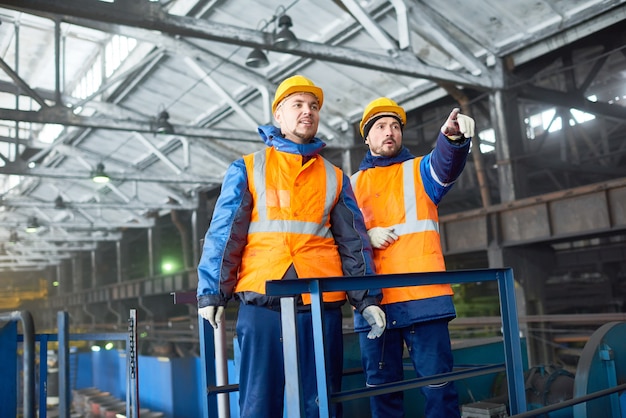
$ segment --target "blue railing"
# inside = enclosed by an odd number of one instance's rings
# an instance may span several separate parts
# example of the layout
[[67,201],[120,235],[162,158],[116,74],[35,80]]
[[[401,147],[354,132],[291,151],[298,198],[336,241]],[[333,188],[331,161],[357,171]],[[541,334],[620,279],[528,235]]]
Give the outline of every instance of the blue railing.
[[[286,384],[286,406],[289,418],[301,418],[301,393],[300,372],[298,364],[296,325],[296,296],[305,293],[310,293],[314,337],[314,347],[320,414],[320,418],[330,417],[330,406],[331,398],[325,371],[326,359],[322,317],[323,313],[322,292],[398,287],[418,285],[496,281],[498,286],[503,332],[505,366],[509,397],[509,406],[511,415],[526,412],[526,404],[520,335],[517,314],[514,281],[512,269],[504,268],[425,273],[395,274],[381,276],[337,277],[318,279],[279,280],[266,282],[266,291],[268,295],[281,297],[281,316],[283,331],[283,347],[285,356]],[[445,375],[432,376],[431,379],[453,380],[466,376],[462,373],[472,373],[472,369]],[[372,396],[372,389],[364,388],[351,394],[352,398],[358,396],[363,397]],[[421,382],[413,382],[413,386],[422,386],[433,382],[423,378]],[[334,394],[332,400],[337,401],[342,399],[343,394]],[[390,387],[387,391],[397,391],[398,387]],[[475,372],[479,370],[482,366],[477,366]]]
[[[136,310],[130,309],[129,332],[69,334],[69,313],[62,311],[57,313],[58,334],[36,333],[32,317],[29,311],[20,311],[0,313],[0,321],[9,321],[8,325],[0,329],[0,355],[3,359],[3,369],[7,373],[1,373],[0,382],[3,389],[0,393],[0,416],[24,416],[25,418],[46,417],[47,383],[47,351],[49,342],[58,342],[59,388],[59,400],[58,417],[69,418],[71,409],[70,400],[69,341],[124,341],[126,348],[128,387],[127,386],[126,417],[137,417],[139,413],[136,365],[137,354],[135,349],[137,340],[136,323]],[[17,394],[15,379],[17,372],[16,355],[18,342],[23,344],[23,413],[18,415]],[[35,343],[39,343],[39,385],[38,402],[35,396]],[[23,334],[18,334],[15,323],[18,319],[22,321]],[[40,410],[36,413],[37,403]]]
[[11,312],[0,313],[0,320],[9,322],[5,327],[0,328],[0,351],[3,373],[0,373],[0,388],[2,388],[2,397],[7,397],[4,402],[0,396],[0,416],[17,416],[17,392],[15,382],[17,371],[16,355],[17,349],[17,321],[22,322],[23,340],[23,410],[22,415],[26,418],[32,418],[36,417],[35,408],[36,404],[35,398],[35,329],[32,314],[27,311],[15,311]]

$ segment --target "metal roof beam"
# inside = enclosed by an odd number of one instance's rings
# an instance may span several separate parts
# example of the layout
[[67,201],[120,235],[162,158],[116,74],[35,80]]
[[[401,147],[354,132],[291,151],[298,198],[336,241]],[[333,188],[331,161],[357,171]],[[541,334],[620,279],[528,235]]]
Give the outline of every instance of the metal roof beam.
[[[24,122],[39,123],[49,123],[90,128],[154,133],[156,129],[155,121],[141,121],[125,119],[120,120],[102,117],[87,117],[76,115],[70,108],[59,106],[43,108],[38,111],[29,111],[0,108],[0,119]],[[252,131],[197,127],[178,125],[173,125],[175,134],[192,138],[231,140],[259,143],[258,133]]]
[[[64,231],[64,235],[45,234],[44,236],[35,236],[37,237],[30,236],[24,239],[20,238],[21,241],[28,242],[101,242],[120,241],[122,238],[122,234],[117,232],[108,232],[104,235],[98,235],[86,236]],[[57,231],[62,228],[56,227]]]
[[[384,30],[377,23],[361,6],[356,0],[341,0],[344,6],[349,10],[352,15],[378,44],[382,48],[386,50],[391,56],[396,56],[398,53],[399,47],[397,42]],[[406,18],[406,15],[401,17]]]
[[148,150],[162,162],[167,166],[177,175],[183,175],[183,170],[178,167],[175,163],[164,154],[142,134],[134,131],[134,136],[141,142],[145,145]]
[[[80,202],[64,201],[65,208],[70,209],[78,208],[87,209],[109,209],[148,210],[192,210],[197,209],[197,205],[183,203],[179,204],[163,203],[145,203],[135,199],[128,203],[118,202]],[[18,199],[4,199],[0,198],[0,206],[15,208],[22,208],[27,207],[45,209],[55,209],[55,202],[44,202],[36,200],[29,201]]]
[[61,261],[54,261],[56,262],[38,263],[22,263],[24,262],[16,263],[12,262],[0,263],[0,272],[15,271],[36,271],[45,270],[47,267],[59,265]]
[[22,90],[42,107],[46,107],[49,105],[32,89],[31,89],[29,85],[16,74],[6,62],[0,57],[0,67],[15,83]]
[[602,102],[594,102],[589,100],[580,93],[570,93],[534,86],[527,85],[519,89],[519,97],[530,100],[546,103],[565,108],[573,108],[593,114],[620,121],[626,120],[626,108],[619,105],[614,105]]
[[95,251],[96,247],[91,245],[91,249],[87,248],[83,249],[78,248],[69,250],[62,249],[45,251],[41,250],[28,248],[21,252],[9,252],[5,255],[0,255],[0,261],[52,261],[71,258],[76,255],[75,252],[86,251]]
[[29,241],[26,239],[22,239],[5,249],[8,255],[16,253],[22,255],[26,255],[36,253],[55,253],[53,254],[61,253],[61,255],[75,251],[90,251],[98,249],[96,243],[88,243],[86,244],[80,243],[70,246],[66,244],[60,245],[54,245],[46,241]]
[[463,66],[474,75],[487,74],[490,72],[483,63],[469,52],[466,48],[447,31],[443,25],[438,22],[440,18],[427,7],[423,6],[418,8],[418,5],[411,2],[407,7],[409,11],[409,15],[412,28],[414,30],[426,39],[431,39],[434,45],[438,45],[444,52],[454,58]]
[[[41,222],[41,227],[60,227],[65,229],[88,230],[98,229],[105,230],[111,230],[121,228],[125,228],[129,229],[134,228],[152,228],[155,224],[154,219],[139,219],[135,218],[133,221],[121,222],[98,220],[91,222],[86,222],[82,223],[76,222]],[[5,227],[11,229],[19,228],[24,226],[23,223],[16,221],[0,221],[0,227]],[[43,241],[51,241],[44,235],[40,236],[47,239]]]
[[[113,172],[107,169],[107,174],[111,181],[121,182],[132,181],[177,184],[192,184],[221,183],[222,179],[217,177],[184,175],[178,176],[163,177],[147,173],[139,173]],[[24,164],[10,163],[0,168],[0,174],[38,177],[42,177],[50,179],[66,179],[91,180],[92,176],[91,172],[87,171],[76,171],[59,168],[57,169],[53,168],[41,167],[28,168]]]
[[261,123],[257,121],[242,107],[240,103],[227,92],[211,77],[209,72],[206,71],[193,60],[187,57],[184,60],[188,67],[198,75],[201,81],[203,82],[227,102],[230,107],[238,114],[242,121],[248,124],[251,129],[256,129]]
[[398,56],[391,60],[389,55],[378,54],[346,47],[332,46],[301,40],[298,47],[288,50],[272,45],[270,33],[233,26],[190,17],[169,15],[156,3],[146,2],[139,4],[132,2],[122,2],[109,3],[93,0],[68,0],[61,2],[51,2],[44,0],[10,0],[3,3],[5,7],[28,12],[30,10],[84,18],[160,31],[175,35],[200,38],[218,42],[263,49],[347,65],[437,81],[449,82],[467,86],[481,87],[487,89],[496,87],[497,80],[487,75],[477,76],[467,73],[451,71],[427,65],[422,62],[410,51],[399,51]]

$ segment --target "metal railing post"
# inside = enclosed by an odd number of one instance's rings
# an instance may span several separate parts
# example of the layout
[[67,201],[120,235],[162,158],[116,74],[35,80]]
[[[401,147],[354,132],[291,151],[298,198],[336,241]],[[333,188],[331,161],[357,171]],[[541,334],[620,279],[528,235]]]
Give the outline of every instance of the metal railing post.
[[214,359],[216,354],[215,352],[214,331],[210,323],[198,314],[200,352],[201,362],[201,381],[206,389],[202,401],[203,417],[215,417],[217,413],[217,403],[215,397],[208,395],[208,387],[212,385],[215,380],[216,373]]
[[0,321],[21,321],[23,334],[23,379],[24,383],[23,404],[23,417],[28,418],[36,418],[35,403],[35,330],[33,318],[31,313],[27,311],[12,311],[14,312],[0,313]]
[[281,321],[283,344],[283,354],[285,367],[291,371],[285,374],[285,381],[286,405],[287,416],[291,418],[301,418],[304,414],[300,400],[302,397],[302,387],[300,378],[301,374],[298,349],[298,341],[296,317],[296,303],[294,297],[285,297],[280,299],[281,311]]
[[503,329],[503,334],[504,350],[506,369],[506,377],[508,385],[509,401],[509,405],[511,414],[515,414],[527,411],[525,392],[525,383],[523,379],[524,372],[523,370],[519,326],[517,318],[517,313],[515,291],[512,270],[509,269],[497,274],[498,287],[499,291]]
[[[228,385],[228,371],[227,360],[226,337],[226,324],[224,319],[217,329],[214,329],[214,336],[216,359],[215,365],[216,381],[216,386],[224,386]],[[218,418],[230,418],[230,398],[228,393],[217,393]]]
[[314,350],[316,375],[318,392],[319,412],[320,418],[326,417],[330,417],[330,390],[328,386],[328,382],[326,370],[326,364],[325,339],[323,313],[323,308],[322,291],[319,280],[316,280],[311,283],[311,306],[313,335],[318,337],[314,339]]
[[137,339],[137,313],[136,309],[130,309],[128,332],[126,346],[127,368],[127,400],[126,409],[127,417],[132,418],[139,418],[139,383],[138,362]]
[[47,418],[47,405],[48,383],[48,366],[47,361],[48,341],[49,337],[46,333],[35,337],[39,342],[39,376],[38,378],[40,383],[39,392],[39,409],[38,418]]
[[59,378],[59,418],[70,418],[70,365],[69,342],[70,337],[69,330],[69,314],[65,311],[59,311],[57,314],[58,342]]

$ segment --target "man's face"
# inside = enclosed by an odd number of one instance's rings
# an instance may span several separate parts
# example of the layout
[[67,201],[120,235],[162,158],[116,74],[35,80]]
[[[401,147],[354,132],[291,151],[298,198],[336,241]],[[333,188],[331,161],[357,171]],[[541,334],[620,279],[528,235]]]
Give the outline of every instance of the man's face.
[[283,100],[279,105],[274,114],[275,118],[279,124],[282,133],[285,138],[299,144],[309,143],[317,132],[319,121],[319,103],[316,97],[309,93],[294,93]]
[[399,121],[393,117],[387,116],[381,118],[376,121],[369,132],[365,141],[369,148],[372,155],[375,156],[394,157],[400,151],[402,143],[402,130]]

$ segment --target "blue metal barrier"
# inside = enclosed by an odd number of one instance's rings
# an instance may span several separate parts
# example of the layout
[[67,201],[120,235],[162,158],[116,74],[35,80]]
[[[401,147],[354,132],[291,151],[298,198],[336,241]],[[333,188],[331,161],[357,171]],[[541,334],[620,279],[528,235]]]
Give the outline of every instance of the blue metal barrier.
[[[11,321],[22,320],[24,333],[20,335],[15,331],[7,337],[0,331],[0,355],[8,359],[14,358],[18,342],[24,342],[24,418],[47,418],[47,351],[49,342],[58,342],[59,384],[59,418],[69,418],[71,409],[70,402],[70,392],[69,341],[126,341],[127,375],[128,386],[126,391],[127,401],[126,417],[132,418],[139,417],[138,384],[136,341],[136,310],[130,309],[129,332],[69,334],[69,317],[67,312],[60,311],[57,315],[58,334],[35,334],[32,317],[29,312],[23,311],[0,314],[0,321],[7,320]],[[7,391],[0,394],[0,416],[17,416],[16,400],[15,391]],[[35,342],[39,343],[39,412],[36,416],[34,358],[35,354]],[[11,373],[0,373],[4,378],[15,379],[16,370]]]
[[31,313],[27,311],[14,311],[12,312],[0,313],[0,321],[10,322],[4,328],[0,328],[0,351],[2,358],[3,368],[7,368],[4,373],[0,373],[0,385],[3,389],[0,395],[0,416],[17,416],[17,393],[15,389],[15,379],[17,374],[17,368],[15,363],[17,348],[17,332],[16,321],[22,322],[23,338],[23,414],[24,418],[35,418],[35,412],[35,360],[35,330],[34,323]]
[[[280,280],[270,281],[266,283],[266,293],[271,296],[280,296],[283,333],[283,348],[285,353],[286,387],[286,406],[289,418],[301,418],[301,395],[300,371],[298,362],[295,308],[296,296],[305,293],[310,293],[314,337],[314,345],[320,418],[328,418],[330,414],[330,405],[331,397],[326,376],[326,358],[322,317],[323,313],[322,292],[399,287],[417,285],[497,281],[498,285],[503,329],[505,366],[511,415],[526,412],[526,405],[520,336],[516,307],[514,281],[512,269],[485,269],[424,273],[394,274],[382,276],[336,277],[317,279]],[[371,388],[362,388],[361,397],[371,396]],[[454,380],[459,377],[449,376],[439,376],[444,380]],[[417,384],[421,386],[431,383],[429,379]],[[397,389],[391,388],[387,392],[391,392]],[[336,399],[342,399],[340,394]]]

